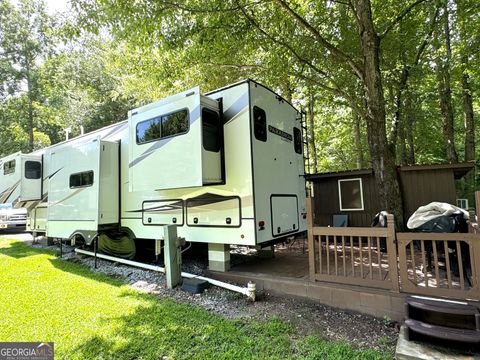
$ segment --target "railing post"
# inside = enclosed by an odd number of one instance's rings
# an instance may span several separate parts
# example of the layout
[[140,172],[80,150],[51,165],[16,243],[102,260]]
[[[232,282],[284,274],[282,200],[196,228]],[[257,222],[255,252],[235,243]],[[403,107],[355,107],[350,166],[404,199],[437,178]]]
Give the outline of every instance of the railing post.
[[394,216],[391,214],[387,214],[387,230],[388,234],[386,238],[388,259],[389,265],[390,279],[393,291],[399,292],[399,284],[398,267],[397,246]]
[[472,233],[480,233],[480,227],[479,229],[480,221],[480,191],[476,191],[475,194],[475,213],[470,213],[470,219],[469,232]]
[[315,247],[313,235],[313,216],[314,218],[313,209],[314,209],[313,204],[313,198],[309,196],[306,200],[307,222],[307,234],[308,242],[309,264],[309,272],[311,281],[315,281]]

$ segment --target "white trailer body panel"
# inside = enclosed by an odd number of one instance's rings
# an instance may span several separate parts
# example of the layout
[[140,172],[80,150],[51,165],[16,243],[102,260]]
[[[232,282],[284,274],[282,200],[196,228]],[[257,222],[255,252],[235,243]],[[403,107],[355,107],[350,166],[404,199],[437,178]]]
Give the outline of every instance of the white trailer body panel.
[[[186,187],[202,186],[208,183],[222,182],[220,170],[220,152],[205,151],[202,140],[203,131],[202,112],[204,108],[211,108],[218,115],[218,105],[210,99],[201,97],[199,87],[192,89],[131,111],[129,113],[129,137],[130,141],[129,154],[129,191],[176,189]],[[148,176],[157,169],[155,176]]]
[[42,155],[22,154],[21,159],[21,174],[20,193],[19,200],[20,202],[37,201],[42,199]]
[[21,169],[21,158],[22,154],[18,152],[0,159],[0,203],[15,203],[20,195]]
[[[260,244],[306,230],[305,205],[305,183],[303,167],[303,157],[300,115],[296,109],[272,91],[252,81],[240,85],[247,87],[241,98],[234,95],[238,91],[236,86],[208,95],[214,97],[233,98],[237,99],[233,108],[239,108],[238,104],[246,103],[244,122],[249,127],[241,132],[249,142],[238,144],[248,156],[248,160],[243,158],[242,165],[235,176],[241,178],[243,173],[250,178],[252,211],[249,216],[254,220],[255,244]],[[300,149],[295,149],[294,128],[300,136]],[[289,196],[290,201],[279,200],[274,196],[285,196]],[[233,133],[233,137],[230,141],[237,142],[240,136]],[[260,222],[265,224],[259,227]]]
[[[122,166],[122,227],[131,230],[137,238],[158,239],[163,238],[163,224],[178,224],[178,234],[190,241],[231,244],[255,245],[255,223],[253,217],[253,200],[252,191],[250,131],[248,104],[248,83],[242,83],[228,90],[228,96],[215,96],[223,100],[223,145],[225,182],[192,187],[168,189],[154,189],[138,191],[129,191],[129,170]],[[203,173],[221,173],[220,166],[208,165],[213,163],[217,164],[221,159],[222,153],[205,151],[203,144],[203,132],[200,140],[191,151],[203,156],[202,161]],[[161,158],[169,162],[169,166],[182,166],[182,154],[173,153],[165,159],[162,153],[163,148],[159,147],[156,154],[150,154],[149,159]],[[202,96],[200,100],[202,110],[206,108],[212,110],[218,108],[217,101]],[[163,170],[152,161],[148,167],[148,177],[160,176]],[[128,154],[130,146],[129,142],[133,140],[131,135],[126,139],[122,139],[122,157]],[[196,122],[203,125],[204,115],[203,110]],[[188,137],[191,133],[191,127],[189,132],[177,137]],[[209,172],[206,167],[210,166],[216,170]],[[188,164],[184,167],[189,168],[198,164]],[[201,125],[202,132],[209,129]],[[203,159],[211,155],[209,162]],[[204,175],[202,181],[204,184],[206,179]]]
[[[255,83],[250,82],[252,131],[253,170],[253,178],[255,199],[256,219],[265,222],[264,230],[257,231],[257,242],[261,243],[301,231],[306,231],[305,204],[306,193],[303,166],[304,166],[301,130],[301,119],[297,110],[277,95],[264,87]],[[256,119],[256,116],[265,118],[266,126],[264,130],[258,131],[258,127],[264,119]],[[257,139],[261,133],[265,141]],[[257,125],[258,135],[254,133]]]
[[48,211],[47,234],[51,237],[69,238],[77,232],[93,236],[102,224],[115,224],[119,223],[118,214],[119,195],[118,176],[118,144],[104,141],[98,137],[72,146],[59,148],[49,153],[49,162],[56,175],[50,178],[48,192]]
[[99,208],[97,220],[99,225],[103,226],[113,224],[119,224],[120,220],[120,200],[119,195],[120,191],[119,178],[120,171],[119,170],[120,163],[119,152],[119,148],[120,144],[116,142],[102,141],[100,143],[101,147],[100,151],[99,174]]
[[28,215],[26,227],[26,231],[34,232],[32,231],[43,233],[41,232],[46,232],[47,223],[48,215],[48,208],[46,204],[42,204],[41,206],[37,206],[29,210]]

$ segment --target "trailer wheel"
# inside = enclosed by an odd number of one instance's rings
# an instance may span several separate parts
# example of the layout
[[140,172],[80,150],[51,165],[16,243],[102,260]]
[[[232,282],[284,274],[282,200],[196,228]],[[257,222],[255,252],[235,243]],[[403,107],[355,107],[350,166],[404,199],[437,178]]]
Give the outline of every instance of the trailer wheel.
[[71,246],[81,246],[85,244],[86,243],[85,238],[83,234],[78,232],[79,233],[74,233],[69,239]]

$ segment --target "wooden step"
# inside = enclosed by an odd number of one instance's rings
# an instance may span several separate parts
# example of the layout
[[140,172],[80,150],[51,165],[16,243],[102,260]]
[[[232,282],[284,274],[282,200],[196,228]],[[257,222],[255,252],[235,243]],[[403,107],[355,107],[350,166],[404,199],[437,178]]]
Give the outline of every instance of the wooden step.
[[467,303],[463,302],[454,301],[432,298],[413,296],[408,296],[406,299],[406,303],[413,308],[419,309],[419,310],[439,313],[456,315],[467,316],[473,316],[480,313],[478,308]]
[[407,319],[405,322],[405,326],[411,331],[427,336],[438,339],[443,340],[459,342],[473,344],[480,344],[480,331],[467,329],[462,329],[452,328],[441,326],[424,323],[420,321],[411,319]]

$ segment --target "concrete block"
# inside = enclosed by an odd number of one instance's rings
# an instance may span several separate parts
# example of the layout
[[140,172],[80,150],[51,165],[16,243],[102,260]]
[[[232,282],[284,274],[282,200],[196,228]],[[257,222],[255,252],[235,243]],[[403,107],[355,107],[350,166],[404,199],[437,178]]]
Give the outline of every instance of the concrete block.
[[378,309],[387,313],[391,311],[392,310],[391,303],[391,299],[390,295],[386,293],[387,294],[375,294],[373,300],[373,304],[372,306]]
[[271,259],[269,258],[274,258],[275,256],[274,246],[268,246],[270,247],[261,248],[257,250],[257,254],[260,258]]
[[307,296],[307,297],[317,300],[321,303],[327,305],[331,305],[332,303],[332,290],[331,288],[320,286],[310,285],[306,288]]
[[361,292],[360,295],[360,303],[362,307],[373,307],[374,300],[374,296],[373,294]]
[[404,312],[405,296],[400,296],[402,295],[398,296],[391,296],[391,307],[392,311],[398,312],[403,314]]
[[209,243],[208,248],[209,270],[214,271],[226,272],[226,271],[230,270],[230,246],[225,244],[219,244]]
[[350,290],[338,289],[332,289],[332,305],[336,307],[341,308],[353,310],[358,310],[359,306],[358,298],[358,294]]

